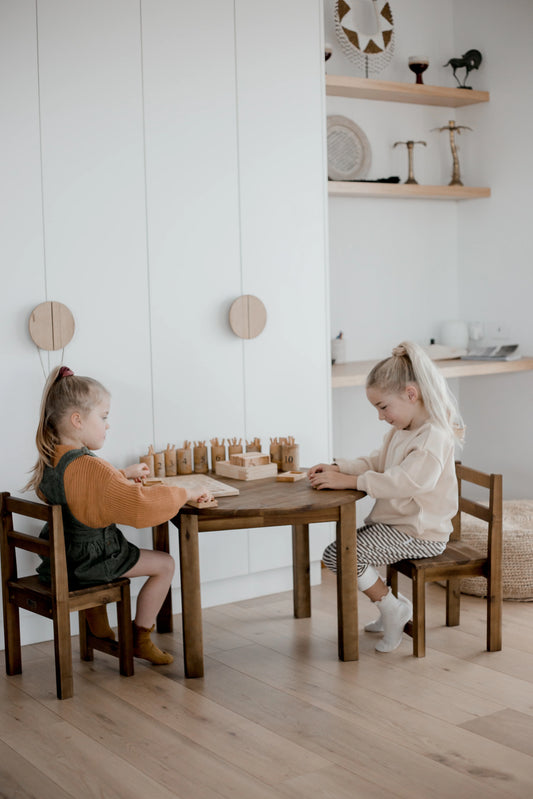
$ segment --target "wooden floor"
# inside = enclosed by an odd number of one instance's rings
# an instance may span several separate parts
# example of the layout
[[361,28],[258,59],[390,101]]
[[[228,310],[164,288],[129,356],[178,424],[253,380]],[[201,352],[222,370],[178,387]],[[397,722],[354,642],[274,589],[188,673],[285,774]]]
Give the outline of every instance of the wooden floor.
[[[484,603],[464,596],[461,628],[443,627],[444,591],[438,586],[428,586],[428,657],[414,660],[407,636],[394,654],[375,653],[375,634],[361,633],[361,661],[347,664],[337,661],[335,578],[325,572],[323,585],[313,588],[313,618],[301,620],[292,619],[292,594],[286,593],[204,610],[205,678],[185,680],[180,645],[181,618],[176,617],[176,634],[159,636],[159,641],[177,656],[172,666],[152,667],[136,661],[136,676],[120,678],[112,660],[96,652],[94,664],[80,663],[75,639],[75,696],[62,702],[56,699],[51,643],[24,647],[22,676],[6,677],[2,656],[0,683],[0,797],[8,799],[55,799],[99,797],[123,799],[274,799],[376,799],[388,797],[411,799],[492,799],[533,797],[533,603],[504,603],[504,650],[498,654],[484,651]],[[359,604],[361,626],[375,614],[364,596]]]

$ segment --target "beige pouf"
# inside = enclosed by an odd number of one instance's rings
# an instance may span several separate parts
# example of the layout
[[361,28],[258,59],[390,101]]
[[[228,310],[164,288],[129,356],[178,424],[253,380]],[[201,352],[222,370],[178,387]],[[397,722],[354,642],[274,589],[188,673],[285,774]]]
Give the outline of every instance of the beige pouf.
[[[503,599],[525,600],[533,600],[533,500],[509,500],[503,502],[503,554],[502,559]],[[463,514],[461,539],[485,553],[487,550],[487,525],[476,518]],[[487,580],[481,577],[471,577],[461,580],[461,592],[470,595],[486,597]]]

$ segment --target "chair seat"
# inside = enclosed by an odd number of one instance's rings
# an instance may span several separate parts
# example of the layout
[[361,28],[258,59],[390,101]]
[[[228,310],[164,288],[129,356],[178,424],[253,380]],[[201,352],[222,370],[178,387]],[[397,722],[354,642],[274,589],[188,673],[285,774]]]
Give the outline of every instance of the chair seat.
[[[68,594],[69,598],[69,609],[74,612],[93,606],[95,598],[102,602],[117,602],[120,598],[120,592],[123,585],[129,584],[129,578],[121,578],[113,582],[70,590]],[[15,581],[7,581],[10,602],[16,596],[22,596],[27,593],[32,593],[31,601],[43,603],[43,607],[52,607],[53,594],[51,585],[41,581],[37,574],[19,578]],[[30,604],[28,609],[38,612],[35,607]],[[52,613],[45,612],[40,615],[52,615]]]
[[451,541],[444,552],[439,555],[426,558],[414,559],[406,559],[394,564],[394,568],[406,576],[411,576],[412,572],[423,571],[437,576],[440,570],[446,571],[446,575],[443,579],[456,576],[453,572],[457,566],[457,576],[474,575],[481,575],[485,574],[486,555],[465,542],[459,541]]

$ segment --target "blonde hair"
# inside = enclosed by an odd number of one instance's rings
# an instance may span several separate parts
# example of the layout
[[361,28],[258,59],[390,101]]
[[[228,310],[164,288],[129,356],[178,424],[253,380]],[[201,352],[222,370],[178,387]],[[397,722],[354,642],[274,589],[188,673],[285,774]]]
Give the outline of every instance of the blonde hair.
[[367,389],[374,387],[390,393],[401,393],[410,384],[417,384],[423,404],[431,420],[436,424],[452,433],[461,444],[464,440],[465,426],[459,412],[456,400],[449,388],[446,381],[433,362],[419,345],[406,341],[394,348],[391,356],[377,363],[368,375],[366,382]]
[[75,375],[71,370],[64,366],[55,368],[50,374],[44,387],[40,410],[40,416],[35,439],[39,457],[31,473],[30,479],[23,490],[38,489],[43,477],[45,466],[53,466],[53,458],[56,446],[60,443],[59,430],[61,423],[70,412],[78,411],[89,412],[109,393],[103,385],[93,378]]

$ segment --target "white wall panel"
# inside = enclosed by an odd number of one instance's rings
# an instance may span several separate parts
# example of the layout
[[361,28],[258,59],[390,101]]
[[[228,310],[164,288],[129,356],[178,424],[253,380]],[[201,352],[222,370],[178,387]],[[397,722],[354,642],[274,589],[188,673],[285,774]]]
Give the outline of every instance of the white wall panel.
[[[27,325],[31,310],[46,298],[41,197],[36,15],[33,0],[0,4],[0,128],[2,132],[0,152],[0,273],[2,281],[0,296],[0,367],[3,378],[0,382],[0,438],[2,442],[2,457],[0,461],[0,490],[18,494],[28,477],[28,473],[36,458],[34,439],[39,403],[44,377],[37,351],[30,339]],[[41,640],[47,635],[46,624],[33,614],[28,614],[23,623],[23,641]],[[21,553],[17,564],[21,574],[33,572],[39,560],[28,553]],[[44,358],[43,368],[48,370],[48,359]],[[0,642],[3,648],[3,631]]]
[[239,145],[241,172],[243,291],[257,295],[266,305],[268,317],[264,333],[245,344],[246,414],[248,436],[294,435],[299,441],[306,464],[327,450],[329,384],[325,373],[327,364],[324,324],[327,317],[325,235],[325,171],[323,145],[324,104],[321,91],[323,66],[319,3],[297,0],[272,2],[267,7],[257,0],[236,3],[237,55],[237,81],[239,101]]
[[40,82],[42,133],[45,236],[47,260],[48,297],[67,303],[76,319],[76,334],[64,357],[75,371],[100,378],[113,394],[112,429],[102,455],[119,465],[136,459],[152,435],[151,410],[143,153],[139,7],[127,0],[85,2],[81,0],[52,0],[38,5]]
[[229,331],[227,312],[230,302],[240,291],[237,146],[234,53],[233,2],[212,3],[204,11],[191,3],[160,0],[143,4],[143,42],[148,202],[148,227],[155,410],[157,446],[186,439],[205,439],[243,434],[242,345]]
[[[249,439],[259,435],[267,448],[270,437],[293,435],[300,445],[301,463],[308,465],[329,455],[329,381],[327,373],[327,311],[325,223],[325,171],[323,142],[324,106],[322,87],[323,59],[320,4],[303,0],[277,1],[266,5],[256,0],[236,1],[238,111],[241,190],[243,292],[259,296],[268,312],[266,328],[258,338],[245,342],[246,429]],[[291,563],[290,534],[276,530],[249,539],[252,571]]]
[[[240,292],[240,264],[234,26],[233,2],[226,0],[201,6],[182,1],[160,0],[142,6],[149,258],[155,424],[155,447],[165,447],[168,442],[181,446],[184,440],[206,440],[244,435],[242,342],[231,333],[226,316],[231,302]],[[249,567],[245,531],[201,537],[202,581],[207,581],[246,573]]]
[[[31,310],[45,300],[46,288],[45,281],[42,220],[35,4],[30,0],[0,4],[0,273],[2,284],[0,299],[0,438],[3,455],[0,459],[0,490],[19,494],[36,459],[34,439],[40,398],[44,377],[36,348],[32,344],[28,331],[28,321]],[[28,553],[22,553],[18,563],[21,573],[33,571],[37,561]],[[45,357],[43,366],[48,370],[48,361]]]
[[[147,287],[145,188],[144,175],[139,7],[127,0],[84,2],[80,0],[54,0],[38,4],[38,41],[47,298],[62,301],[72,310],[76,323],[75,337],[65,351],[65,361],[76,372],[99,378],[112,393],[111,426],[105,447],[98,454],[120,467],[136,460],[152,436],[152,415]],[[123,527],[127,537],[142,546],[150,546],[149,532]],[[142,581],[135,581],[131,592],[136,595]]]

